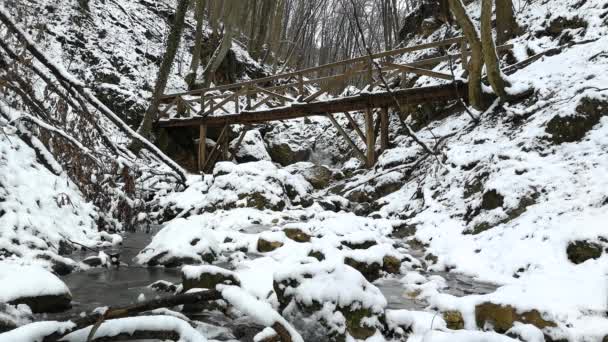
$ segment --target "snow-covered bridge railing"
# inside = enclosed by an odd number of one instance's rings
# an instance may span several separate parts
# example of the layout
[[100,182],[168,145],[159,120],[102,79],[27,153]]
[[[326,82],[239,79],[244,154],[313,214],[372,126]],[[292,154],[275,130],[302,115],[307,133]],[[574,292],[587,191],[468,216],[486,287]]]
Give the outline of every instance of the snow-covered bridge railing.
[[[461,82],[453,82],[436,86],[401,89],[396,85],[385,84],[400,74],[403,81],[410,74],[446,80],[454,80],[453,75],[424,68],[433,67],[444,61],[461,62],[463,69],[467,69],[469,51],[465,37],[456,37],[445,40],[387,51],[300,70],[243,82],[173,94],[163,95],[162,100],[163,104],[159,110],[159,126],[167,128],[200,126],[200,139],[198,158],[199,170],[205,172],[222,156],[229,159],[227,130],[230,124],[251,124],[319,115],[327,116],[353,149],[358,157],[370,167],[374,164],[376,158],[374,148],[378,129],[381,137],[381,153],[388,145],[388,108],[404,102],[410,105],[467,98],[467,87]],[[441,56],[400,64],[395,61],[403,54],[436,48],[448,48],[456,45],[458,53],[448,53]],[[333,117],[334,113],[344,113],[368,148],[365,153],[359,149]],[[207,154],[206,140],[208,126],[223,127],[211,153]],[[344,94],[344,89],[356,76],[364,86],[347,96],[321,97],[327,94]],[[349,112],[365,113],[365,134],[356,124]],[[374,124],[374,109],[378,109],[379,121]],[[511,46],[498,46],[498,51],[509,50]],[[243,130],[238,140],[237,148],[247,130]]]

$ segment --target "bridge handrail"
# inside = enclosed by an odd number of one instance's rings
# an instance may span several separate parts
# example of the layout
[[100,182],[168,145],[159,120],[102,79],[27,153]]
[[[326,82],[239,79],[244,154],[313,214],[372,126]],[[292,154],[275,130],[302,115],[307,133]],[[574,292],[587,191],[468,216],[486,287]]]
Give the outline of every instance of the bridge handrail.
[[[264,83],[280,79],[296,77],[303,77],[303,75],[328,69],[331,69],[340,66],[362,62],[369,60],[370,56],[366,55],[336,62],[326,64],[296,71],[265,77],[243,82],[200,89],[163,95],[161,99],[165,100],[173,98],[177,96],[194,95],[198,95],[209,92],[216,91],[236,89],[256,85],[260,83]],[[456,37],[444,40],[407,47],[376,53],[371,55],[371,59],[376,59],[417,51],[442,46],[465,42],[465,38],[461,36]]]

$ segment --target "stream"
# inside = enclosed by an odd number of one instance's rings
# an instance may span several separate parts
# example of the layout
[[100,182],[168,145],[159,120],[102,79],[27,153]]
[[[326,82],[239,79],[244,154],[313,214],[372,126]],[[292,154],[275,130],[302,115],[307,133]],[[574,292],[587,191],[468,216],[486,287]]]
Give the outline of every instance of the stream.
[[[76,316],[82,312],[88,312],[98,307],[105,306],[121,306],[135,303],[142,293],[148,300],[162,294],[147,286],[159,280],[164,280],[177,284],[181,282],[180,268],[144,267],[135,264],[132,260],[139,252],[148,245],[154,235],[161,227],[155,226],[148,230],[143,228],[123,234],[123,244],[119,248],[121,262],[128,264],[120,267],[100,268],[93,268],[86,271],[77,272],[61,277],[73,294],[72,308],[60,314],[50,315],[43,317],[49,319],[70,316]],[[235,337],[242,341],[251,341],[252,336],[261,328],[245,320],[230,320],[218,313],[205,313],[191,318],[203,321],[203,329],[210,333],[214,332],[215,338],[221,340],[228,340]],[[389,279],[380,279],[374,283],[381,291],[387,299],[389,309],[423,310],[428,305],[423,301],[407,297],[404,293],[404,288],[399,279]],[[448,286],[443,292],[458,296],[489,293],[496,289],[495,285],[477,282],[470,277],[460,274],[447,272],[433,273],[444,277]],[[88,251],[73,255],[73,259],[81,260],[94,253]],[[249,233],[256,233],[268,228],[253,226],[245,231]],[[207,324],[221,327],[216,329]],[[233,336],[229,331],[236,332]]]

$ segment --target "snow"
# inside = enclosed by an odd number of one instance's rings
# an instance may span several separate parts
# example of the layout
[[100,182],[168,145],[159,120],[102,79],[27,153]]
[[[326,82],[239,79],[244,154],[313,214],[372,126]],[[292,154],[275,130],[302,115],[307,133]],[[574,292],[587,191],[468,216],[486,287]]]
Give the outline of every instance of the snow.
[[0,263],[0,302],[9,302],[18,298],[31,297],[35,297],[47,295],[71,295],[69,290],[65,284],[56,276],[50,272],[38,266],[28,265],[21,265],[5,263]]
[[7,332],[0,334],[0,341],[3,342],[28,341],[35,342],[41,342],[44,337],[50,335],[55,332],[63,332],[67,331],[75,326],[75,324],[71,322],[42,321],[28,324]]
[[[94,337],[112,337],[121,334],[131,335],[138,330],[163,332],[164,331],[175,331],[179,336],[179,342],[205,342],[208,340],[185,321],[176,317],[168,316],[156,315],[154,316],[149,316],[131,317],[111,320],[103,322],[95,333]],[[63,339],[67,341],[85,341],[90,332],[91,326],[71,333]]]

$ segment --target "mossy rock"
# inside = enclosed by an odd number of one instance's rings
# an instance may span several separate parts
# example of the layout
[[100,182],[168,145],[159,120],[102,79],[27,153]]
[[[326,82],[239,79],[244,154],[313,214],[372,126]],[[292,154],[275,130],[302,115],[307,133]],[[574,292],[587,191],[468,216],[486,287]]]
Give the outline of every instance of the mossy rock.
[[283,242],[277,241],[269,241],[262,238],[259,238],[257,244],[257,250],[262,253],[266,252],[270,252],[275,250],[283,246]]
[[562,144],[562,143],[579,141],[600,121],[601,117],[608,114],[608,101],[589,98],[585,97],[580,102],[576,109],[576,114],[568,116],[554,116],[548,123],[545,132],[551,134],[550,141],[555,144]]
[[195,278],[186,278],[183,273],[182,276],[183,292],[187,291],[194,288],[199,288],[214,289],[218,284],[233,285],[240,286],[240,282],[234,275],[226,273],[208,272],[202,272],[199,277]]
[[342,244],[343,245],[350,248],[351,249],[367,249],[378,244],[375,240],[364,240],[366,241],[359,242],[343,241]]
[[503,196],[495,190],[493,189],[484,193],[484,194],[482,198],[481,209],[488,210],[492,210],[503,206],[504,202],[504,196]]
[[325,255],[320,251],[315,250],[311,250],[308,255],[309,257],[313,257],[320,261],[321,261],[325,260]]
[[517,309],[509,305],[502,305],[489,302],[486,302],[475,306],[475,315],[476,323],[479,328],[483,328],[489,323],[493,328],[493,330],[499,333],[504,333],[513,327],[514,322],[520,322],[526,324],[531,324],[542,330],[543,329],[549,327],[557,327],[556,323],[544,319],[539,311],[535,309],[521,313],[518,313]]
[[566,252],[569,260],[575,264],[579,264],[584,262],[590,259],[597,259],[603,254],[603,249],[601,245],[597,243],[583,240],[578,240],[576,241],[571,241],[568,245]]
[[239,194],[239,200],[246,199],[246,207],[253,208],[260,210],[269,209],[275,211],[281,211],[285,208],[285,203],[282,199],[275,204],[272,204],[269,199],[265,197],[263,193],[258,192],[254,192],[249,194]]
[[375,334],[377,328],[365,326],[363,322],[366,318],[372,317],[373,315],[370,309],[357,309],[353,310],[349,309],[344,310],[340,310],[344,316],[346,320],[346,328],[349,334],[353,337],[357,339],[364,340],[370,337]]
[[454,310],[449,310],[442,313],[443,317],[446,323],[448,328],[454,330],[459,330],[464,329],[464,320],[462,315],[460,311]]
[[546,32],[550,35],[554,37],[558,36],[565,30],[570,29],[574,29],[587,28],[588,24],[585,20],[577,16],[571,17],[573,18],[568,18],[560,16],[552,20],[547,27]]
[[283,231],[288,238],[294,241],[303,243],[304,242],[309,242],[311,238],[311,236],[303,232],[301,229],[297,228],[284,228]]
[[506,213],[507,217],[497,222],[491,224],[487,222],[483,222],[476,224],[472,231],[464,232],[470,234],[478,234],[495,227],[501,224],[509,222],[517,218],[527,211],[528,207],[535,204],[539,194],[535,193],[530,196],[526,196],[521,198],[517,207],[509,210]]
[[272,161],[276,162],[284,166],[307,160],[310,156],[310,149],[292,150],[288,143],[273,143],[268,146],[268,152],[271,157]]
[[361,273],[369,282],[373,282],[381,277],[381,272],[382,268],[380,264],[376,262],[369,263],[358,261],[350,257],[345,257],[344,263],[352,267]]
[[387,255],[383,257],[383,265],[382,267],[383,271],[388,272],[386,273],[396,274],[400,273],[401,263],[401,261],[397,258],[393,256]]

